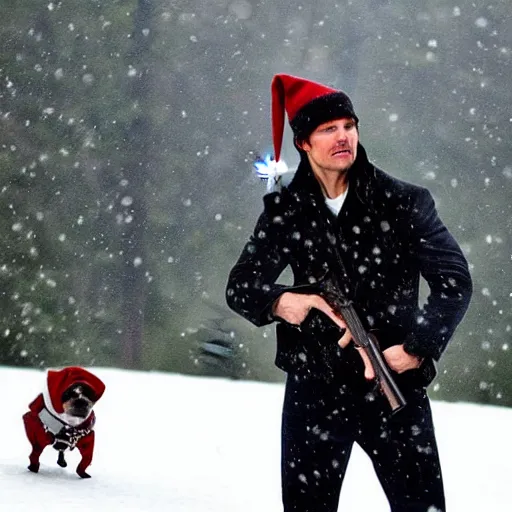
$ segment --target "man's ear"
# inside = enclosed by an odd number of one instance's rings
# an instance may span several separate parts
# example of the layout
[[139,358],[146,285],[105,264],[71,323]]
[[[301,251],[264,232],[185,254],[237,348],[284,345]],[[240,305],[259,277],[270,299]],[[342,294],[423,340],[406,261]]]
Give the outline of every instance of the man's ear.
[[310,149],[310,146],[306,140],[302,140],[297,138],[295,138],[295,146],[300,150],[306,152]]

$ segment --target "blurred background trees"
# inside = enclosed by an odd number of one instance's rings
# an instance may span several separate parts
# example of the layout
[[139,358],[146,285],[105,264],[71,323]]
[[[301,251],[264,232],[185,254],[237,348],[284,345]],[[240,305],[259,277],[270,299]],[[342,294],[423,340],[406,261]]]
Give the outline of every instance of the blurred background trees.
[[[286,71],[341,88],[351,96],[361,121],[361,138],[374,164],[406,180],[427,186],[434,194],[440,214],[465,251],[472,268],[476,291],[470,310],[440,364],[440,374],[432,390],[433,398],[467,400],[512,406],[511,354],[512,288],[509,275],[512,255],[510,189],[512,184],[510,93],[512,38],[509,3],[505,0],[478,6],[470,1],[328,1],[312,4],[247,0],[74,0],[46,2],[0,0],[4,20],[0,29],[0,171],[1,295],[0,364],[42,367],[70,364],[113,366],[279,381],[283,376],[273,367],[274,337],[272,326],[257,330],[224,306],[224,289],[227,275],[260,212],[265,186],[252,175],[252,159],[271,149],[269,86],[273,74]],[[298,161],[288,133],[282,157],[293,167]]]

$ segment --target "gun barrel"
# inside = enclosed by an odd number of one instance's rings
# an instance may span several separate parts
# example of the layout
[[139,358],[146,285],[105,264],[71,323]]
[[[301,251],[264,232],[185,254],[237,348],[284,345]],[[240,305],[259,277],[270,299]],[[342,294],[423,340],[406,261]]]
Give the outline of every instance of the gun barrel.
[[351,304],[338,306],[339,310],[338,312],[344,319],[356,345],[364,349],[373,367],[375,377],[380,388],[390,405],[392,413],[396,413],[406,405],[406,401],[398,386],[394,380],[390,370],[379,348],[378,341],[372,333],[367,333],[363,326],[356,312]]
[[393,413],[395,413],[402,409],[406,404],[406,400],[395,382],[378,346],[378,341],[372,333],[368,333],[369,343],[368,347],[365,349],[371,362],[375,372],[376,378],[381,390],[390,404]]

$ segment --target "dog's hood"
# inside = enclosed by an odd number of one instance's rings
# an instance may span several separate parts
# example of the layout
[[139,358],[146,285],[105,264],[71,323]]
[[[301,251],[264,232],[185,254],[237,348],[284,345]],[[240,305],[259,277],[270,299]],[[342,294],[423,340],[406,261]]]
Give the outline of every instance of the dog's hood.
[[81,367],[67,367],[60,370],[48,370],[47,377],[47,386],[46,393],[43,393],[47,407],[51,407],[59,414],[63,414],[62,394],[71,386],[81,383],[90,387],[93,391],[96,398],[96,403],[101,397],[105,390],[105,385],[98,377]]

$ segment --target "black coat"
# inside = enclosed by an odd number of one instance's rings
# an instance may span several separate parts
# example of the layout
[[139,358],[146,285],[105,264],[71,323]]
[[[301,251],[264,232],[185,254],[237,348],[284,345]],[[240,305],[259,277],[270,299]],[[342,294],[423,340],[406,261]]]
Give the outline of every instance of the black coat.
[[[254,232],[229,276],[226,293],[227,304],[235,311],[256,325],[263,326],[277,319],[272,316],[272,305],[285,290],[310,292],[328,276],[335,275],[342,286],[345,297],[352,300],[365,327],[376,332],[382,348],[403,343],[407,352],[426,358],[421,369],[407,372],[398,377],[398,381],[410,381],[413,387],[426,386],[435,375],[433,360],[438,360],[468,307],[472,291],[472,285],[467,263],[458,245],[439,218],[431,194],[424,188],[410,184],[392,177],[370,163],[363,147],[359,144],[357,160],[349,172],[349,188],[345,202],[337,218],[327,208],[319,185],[304,157],[290,185],[278,192],[264,196],[264,211],[257,222]],[[349,381],[361,381],[362,364],[352,344],[342,351],[336,343],[340,336],[339,329],[319,311],[314,309],[300,328],[281,321],[277,325],[277,366],[287,372],[312,374]],[[423,308],[418,307],[420,274],[429,285],[430,294]],[[294,286],[275,283],[288,264],[293,271]],[[335,256],[334,243],[342,260],[342,265]]]

